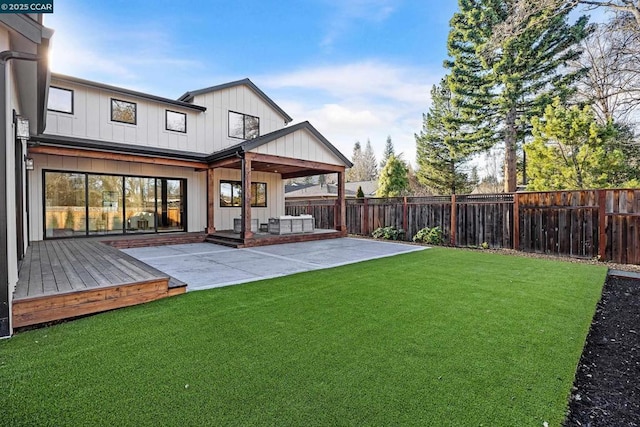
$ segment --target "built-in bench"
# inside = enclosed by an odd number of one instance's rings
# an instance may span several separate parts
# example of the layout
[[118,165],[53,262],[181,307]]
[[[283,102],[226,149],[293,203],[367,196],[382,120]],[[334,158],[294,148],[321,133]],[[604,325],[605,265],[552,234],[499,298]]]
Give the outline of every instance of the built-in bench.
[[[240,233],[242,229],[242,218],[234,218],[234,232],[236,233]],[[251,221],[251,231],[255,233],[259,231],[259,220],[256,218],[252,218]]]
[[295,216],[285,215],[278,218],[269,218],[268,231],[271,234],[280,234],[307,233],[312,233],[314,230],[314,219],[312,215],[305,215]]

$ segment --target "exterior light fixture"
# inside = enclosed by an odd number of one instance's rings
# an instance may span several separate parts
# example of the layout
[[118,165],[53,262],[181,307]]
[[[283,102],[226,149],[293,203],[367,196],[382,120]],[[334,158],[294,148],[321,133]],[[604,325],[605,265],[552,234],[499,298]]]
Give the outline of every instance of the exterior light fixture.
[[34,170],[34,162],[33,158],[30,158],[25,156],[24,161],[25,159],[25,169],[28,170]]
[[16,135],[18,139],[27,140],[30,138],[29,121],[26,117],[16,116]]

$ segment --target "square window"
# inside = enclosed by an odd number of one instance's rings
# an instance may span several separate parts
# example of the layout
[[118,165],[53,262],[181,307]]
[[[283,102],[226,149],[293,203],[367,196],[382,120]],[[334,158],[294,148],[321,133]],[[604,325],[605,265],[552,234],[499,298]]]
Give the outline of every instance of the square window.
[[136,125],[137,116],[137,104],[132,102],[125,101],[112,98],[111,101],[111,120],[117,122],[132,124]]
[[186,133],[186,122],[187,118],[186,114],[169,110],[166,110],[166,130],[184,133]]
[[53,111],[71,114],[73,114],[73,90],[50,86],[48,97],[48,110]]
[[259,118],[257,117],[235,112],[229,111],[229,131],[228,133],[229,137],[247,140],[256,138],[260,135],[259,122]]
[[[242,207],[242,189],[241,182],[235,181],[220,181],[220,207]],[[267,207],[267,192],[266,183],[262,182],[253,182],[251,185],[251,207]]]

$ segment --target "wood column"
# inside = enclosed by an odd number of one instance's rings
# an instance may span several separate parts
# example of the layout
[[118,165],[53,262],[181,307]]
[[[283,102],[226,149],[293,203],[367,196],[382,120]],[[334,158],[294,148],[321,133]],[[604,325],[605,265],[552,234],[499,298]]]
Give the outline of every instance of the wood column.
[[249,153],[245,153],[241,163],[242,177],[242,206],[241,219],[242,223],[241,232],[241,238],[246,239],[252,238],[254,233],[251,230],[251,169],[252,159]]
[[341,231],[345,233],[347,232],[346,221],[346,212],[345,189],[345,171],[344,169],[340,172],[338,172],[338,180],[337,187],[338,195],[337,204],[338,202],[337,211],[336,226],[336,230]]
[[206,231],[210,234],[215,232],[215,224],[214,220],[215,210],[215,192],[214,169],[207,169],[206,173],[207,189],[207,227]]

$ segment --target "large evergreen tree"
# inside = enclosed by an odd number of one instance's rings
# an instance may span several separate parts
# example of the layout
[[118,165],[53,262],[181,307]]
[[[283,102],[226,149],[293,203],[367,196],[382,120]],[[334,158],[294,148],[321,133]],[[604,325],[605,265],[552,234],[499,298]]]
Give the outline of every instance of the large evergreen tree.
[[434,85],[431,90],[431,98],[432,104],[427,114],[423,116],[423,129],[420,134],[416,136],[416,158],[418,166],[417,176],[420,183],[439,194],[469,193],[477,183],[472,181],[467,171],[467,162],[472,154],[483,148],[478,143],[464,138],[461,129],[459,109],[452,104],[451,93],[445,76],[438,86]]
[[461,110],[461,119],[469,125],[469,131],[464,135],[467,140],[481,142],[489,145],[504,144],[504,161],[505,191],[512,192],[516,190],[517,144],[529,130],[527,124],[532,116],[541,114],[553,97],[567,97],[574,82],[585,70],[567,70],[563,67],[566,63],[579,57],[578,43],[586,37],[590,31],[586,17],[582,17],[573,25],[566,24],[571,7],[559,10],[548,8],[541,9],[531,18],[546,24],[532,26],[498,42],[491,38],[494,29],[508,20],[513,0],[459,0],[460,10],[452,17],[448,45],[449,56],[453,59],[445,61],[445,66],[450,69],[450,84],[455,103]]

